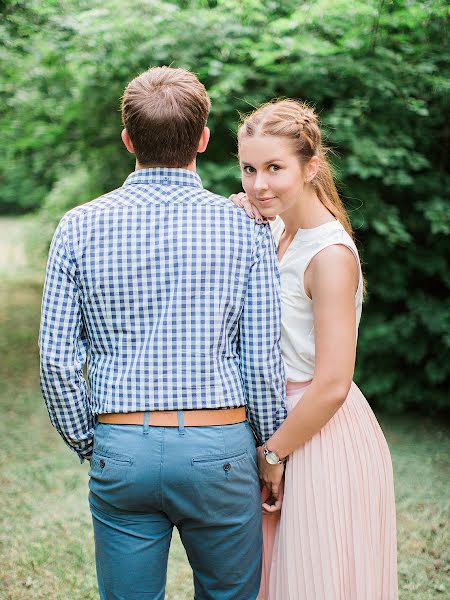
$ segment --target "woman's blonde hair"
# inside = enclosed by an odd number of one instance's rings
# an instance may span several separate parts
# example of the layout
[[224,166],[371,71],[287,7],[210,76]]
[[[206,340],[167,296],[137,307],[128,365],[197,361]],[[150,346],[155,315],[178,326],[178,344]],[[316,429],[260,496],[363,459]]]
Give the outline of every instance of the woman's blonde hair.
[[329,162],[326,157],[328,150],[322,143],[322,138],[318,118],[313,108],[304,103],[290,99],[277,100],[264,104],[252,113],[243,117],[238,132],[238,141],[243,137],[259,135],[263,135],[287,138],[292,141],[296,153],[301,163],[306,164],[314,155],[319,158],[319,167],[317,173],[311,182],[319,199],[335,218],[339,220],[349,235],[353,238],[352,228],[346,211],[337,191]]

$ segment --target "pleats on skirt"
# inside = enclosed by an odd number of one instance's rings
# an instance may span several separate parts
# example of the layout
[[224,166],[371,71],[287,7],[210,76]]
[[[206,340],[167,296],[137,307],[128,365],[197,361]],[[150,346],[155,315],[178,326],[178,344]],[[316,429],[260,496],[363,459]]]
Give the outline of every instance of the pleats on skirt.
[[[391,458],[385,438],[372,410],[358,387],[353,383],[345,402],[326,426],[301,448],[295,451],[287,461],[285,476],[285,492],[281,515],[263,515],[263,573],[259,600],[398,600],[395,498]],[[287,403],[288,413],[300,401],[309,383],[287,383]]]

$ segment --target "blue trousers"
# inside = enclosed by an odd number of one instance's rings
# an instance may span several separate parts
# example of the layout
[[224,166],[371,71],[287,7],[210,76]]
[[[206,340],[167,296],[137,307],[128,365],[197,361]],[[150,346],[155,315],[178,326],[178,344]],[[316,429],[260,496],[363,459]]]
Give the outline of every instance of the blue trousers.
[[164,600],[168,554],[173,526],[177,527],[193,571],[196,600],[256,600],[259,588],[261,572],[261,508],[254,439],[248,423],[220,426],[184,428],[179,414],[179,427],[162,427],[100,424],[96,425],[93,456],[91,460],[89,501],[93,519],[98,583],[101,600]]

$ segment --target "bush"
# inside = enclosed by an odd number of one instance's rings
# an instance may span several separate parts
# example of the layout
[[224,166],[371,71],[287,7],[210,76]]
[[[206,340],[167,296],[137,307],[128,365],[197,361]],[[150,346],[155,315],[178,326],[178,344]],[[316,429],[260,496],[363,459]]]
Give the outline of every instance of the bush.
[[27,241],[27,249],[31,264],[37,268],[42,267],[46,259],[53,234],[60,220],[65,213],[72,208],[94,198],[99,193],[95,183],[91,178],[85,166],[79,166],[78,168],[61,176],[56,182],[40,208],[29,222]]
[[440,411],[448,405],[446,382],[449,374],[449,313],[446,303],[449,279],[446,257],[450,210],[444,194],[449,187],[449,136],[445,118],[448,107],[448,59],[446,31],[447,8],[442,0],[383,2],[372,3],[361,0],[319,0],[314,2],[246,0],[187,1],[170,2],[75,0],[62,3],[30,1],[26,6],[11,1],[0,31],[7,42],[0,55],[5,61],[9,82],[0,94],[0,129],[4,135],[0,173],[4,186],[0,204],[6,212],[17,205],[21,211],[41,205],[51,191],[39,218],[49,220],[41,230],[49,233],[55,212],[82,198],[67,182],[89,174],[86,190],[95,182],[95,195],[118,187],[134,165],[121,144],[118,100],[128,79],[151,65],[172,64],[196,71],[212,96],[211,145],[198,167],[205,184],[226,195],[239,187],[234,136],[239,113],[278,95],[301,98],[315,105],[321,115],[331,145],[336,149],[335,164],[363,257],[369,292],[360,337],[357,379],[373,403],[395,412],[417,407],[424,412]]

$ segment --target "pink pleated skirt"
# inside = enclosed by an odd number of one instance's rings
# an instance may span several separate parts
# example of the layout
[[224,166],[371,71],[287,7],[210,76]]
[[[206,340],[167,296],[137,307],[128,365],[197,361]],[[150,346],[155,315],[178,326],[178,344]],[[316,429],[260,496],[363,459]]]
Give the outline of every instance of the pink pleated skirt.
[[[322,430],[289,457],[286,465],[284,498],[281,515],[263,515],[263,573],[259,600],[398,600],[395,498],[391,458],[385,438],[372,410],[358,387],[353,383],[344,404]],[[287,403],[288,413],[300,401],[309,383],[287,382]]]

